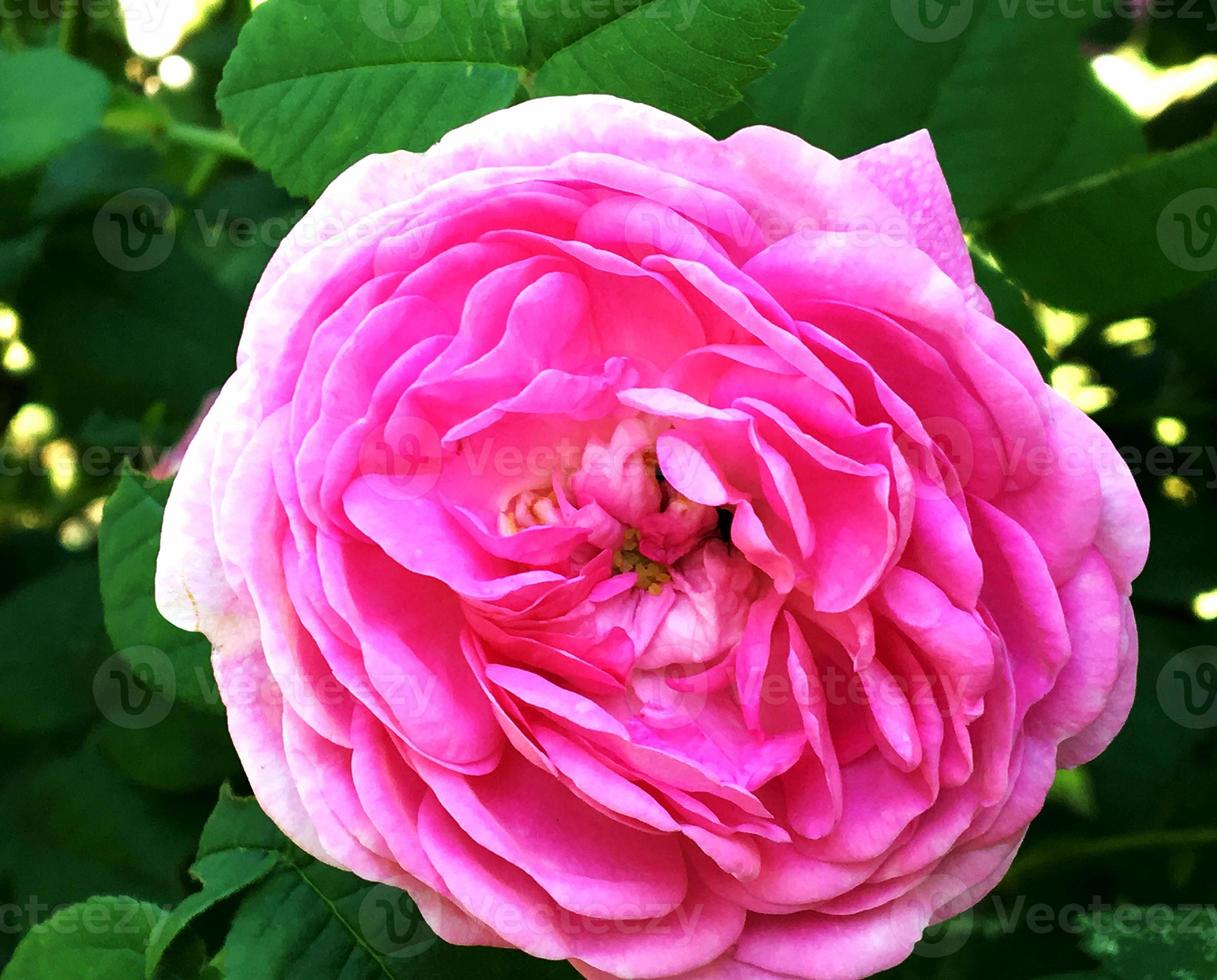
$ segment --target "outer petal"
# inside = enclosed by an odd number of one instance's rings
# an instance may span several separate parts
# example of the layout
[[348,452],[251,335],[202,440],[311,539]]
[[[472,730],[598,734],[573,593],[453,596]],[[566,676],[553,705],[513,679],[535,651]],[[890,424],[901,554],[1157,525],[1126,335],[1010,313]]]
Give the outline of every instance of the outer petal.
[[258,629],[249,607],[227,583],[216,538],[213,493],[222,486],[236,459],[235,447],[250,439],[257,419],[249,418],[246,392],[248,376],[239,373],[228,381],[185,453],[164,516],[155,585],[158,608],[170,622],[185,630],[206,632],[216,649],[246,650],[256,642]]
[[992,308],[975,282],[973,265],[957,214],[930,135],[925,129],[894,141],[867,150],[846,160],[884,193],[906,219],[912,243],[925,252],[964,290],[972,304],[986,314],[992,314]]
[[323,846],[302,801],[288,765],[284,741],[281,695],[258,648],[253,647],[240,651],[231,650],[212,658],[218,686],[227,708],[229,731],[255,796],[262,808],[278,827],[300,847],[326,863],[340,863]]

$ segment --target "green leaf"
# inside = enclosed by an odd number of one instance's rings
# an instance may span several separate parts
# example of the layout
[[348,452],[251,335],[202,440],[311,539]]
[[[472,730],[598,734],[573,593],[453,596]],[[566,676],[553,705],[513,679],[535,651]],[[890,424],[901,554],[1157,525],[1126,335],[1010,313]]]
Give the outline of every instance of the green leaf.
[[1205,980],[1217,974],[1217,925],[1214,921],[1212,905],[1192,905],[1174,906],[1159,905],[1146,907],[1122,906],[1095,915],[1086,925],[1087,935],[1083,944],[1086,951],[1103,963],[1104,970],[1119,980],[1155,980],[1168,977],[1177,980]]
[[100,125],[109,90],[106,78],[96,69],[55,49],[41,48],[6,54],[0,48],[0,177],[7,177],[33,169],[55,154],[91,132]]
[[[252,980],[266,980],[289,976],[373,978],[415,976],[409,955],[397,962],[389,957],[389,948],[380,948],[381,936],[368,938],[361,927],[361,908],[375,903],[374,890],[383,888],[387,897],[396,890],[370,884],[350,874],[300,856],[283,856],[284,870],[271,877],[241,902],[227,941],[226,967],[232,974]],[[424,943],[436,941],[407,898],[401,904],[412,918],[405,934]]]
[[228,975],[249,980],[277,980],[284,977],[390,978],[397,980],[443,980],[455,976],[475,976],[488,980],[560,978],[574,980],[577,975],[567,963],[536,961],[515,950],[449,946],[434,936],[407,894],[389,886],[373,884],[311,859],[292,863],[290,869],[270,876],[241,902],[227,941],[226,964]]
[[138,976],[148,938],[152,930],[165,914],[159,907],[130,897],[92,897],[86,901],[61,910],[48,920],[36,926],[24,937],[3,974],[3,980],[63,980],[68,977],[83,980],[130,980]]
[[1147,152],[1147,143],[1142,124],[1118,98],[1095,79],[1091,78],[1082,86],[1068,137],[1056,156],[1019,194],[1024,198],[1033,198],[1125,165]]
[[519,14],[511,4],[475,5],[463,0],[354,0],[340,4],[318,3],[313,0],[273,0],[257,9],[243,31],[216,95],[222,112],[256,162],[292,193],[315,197],[342,170],[367,154],[398,149],[423,150],[450,129],[510,104],[516,95],[527,46]]
[[46,733],[86,722],[96,711],[92,688],[95,671],[105,658],[107,647],[98,597],[98,575],[91,559],[73,558],[6,595],[0,602],[0,635],[5,639],[0,649],[0,728],[19,733]]
[[703,121],[739,102],[742,88],[773,66],[767,55],[774,50],[802,8],[795,0],[653,0],[555,53],[537,72],[533,94],[540,96],[602,92],[655,106],[694,121]]
[[1095,314],[1134,312],[1148,304],[1182,293],[1212,277],[1217,268],[1217,138],[1178,151],[1144,158],[1127,168],[1058,190],[992,221],[982,230],[983,241],[1014,280],[1039,299],[1053,306]]
[[223,713],[210,666],[210,645],[205,637],[179,629],[165,620],[155,606],[154,581],[161,526],[171,481],[156,481],[126,469],[122,474],[117,488],[106,503],[99,533],[98,551],[106,628],[114,645],[148,687],[152,687],[170,701],[178,697],[191,706],[215,713]]
[[447,946],[432,933],[408,895],[394,887],[370,882],[315,860],[281,836],[252,799],[237,798],[225,788],[201,838],[198,859],[190,871],[204,886],[171,913],[149,946],[145,976],[152,977],[165,953],[195,920],[222,901],[243,893],[224,946],[224,973],[242,980],[281,980],[285,977],[341,977],[345,980],[376,978],[428,980],[459,976],[478,976],[485,980],[513,977],[575,977],[568,964],[539,963],[515,951]]
[[648,0],[620,0],[610,3],[572,3],[568,0],[532,0],[519,6],[528,42],[528,67],[535,70],[553,54],[643,5]]
[[191,875],[202,885],[202,889],[183,900],[161,923],[148,946],[146,962],[147,977],[152,978],[169,949],[200,915],[257,883],[279,866],[278,852],[286,843],[253,801],[234,797],[225,785],[218,803],[202,832],[196,859],[190,869]]
[[746,96],[760,122],[786,129],[842,157],[926,127],[932,135],[961,215],[979,217],[1017,196],[1055,159],[1068,139],[1081,91],[1091,81],[1078,49],[1079,21],[1061,16],[1038,17],[1030,5],[967,3],[942,6],[951,13],[938,32],[920,30],[914,13],[919,0],[896,0],[878,3],[811,3],[774,56],[777,68],[750,89]]
[[475,4],[462,0],[362,0],[329,5],[311,0],[274,0],[258,8],[243,31],[216,95],[221,111],[257,164],[293,193],[315,198],[340,171],[369,153],[401,149],[423,151],[448,131],[526,96],[602,92],[642,101],[699,122],[739,101],[742,88],[770,67],[767,57],[800,9],[797,0],[630,0],[621,5],[572,5],[561,0]]

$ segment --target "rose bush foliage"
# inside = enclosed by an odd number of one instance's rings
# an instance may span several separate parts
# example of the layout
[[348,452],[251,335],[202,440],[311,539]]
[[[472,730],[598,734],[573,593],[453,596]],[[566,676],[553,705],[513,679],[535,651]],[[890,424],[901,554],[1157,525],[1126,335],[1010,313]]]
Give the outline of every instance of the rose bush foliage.
[[1095,424],[1044,384],[1023,344],[991,317],[930,141],[924,132],[842,161],[769,127],[747,128],[720,142],[662,112],[605,96],[530,101],[464,126],[427,152],[369,156],[338,178],[275,254],[254,296],[234,373],[187,451],[166,510],[157,580],[159,608],[175,625],[207,634],[234,741],[260,805],[298,845],[325,861],[410,891],[434,929],[450,943],[510,945],[597,976],[858,978],[901,961],[927,926],[971,906],[1000,880],[1059,768],[1091,760],[1119,730],[1132,699],[1137,647],[1128,594],[1147,552],[1147,516],[1125,464]]

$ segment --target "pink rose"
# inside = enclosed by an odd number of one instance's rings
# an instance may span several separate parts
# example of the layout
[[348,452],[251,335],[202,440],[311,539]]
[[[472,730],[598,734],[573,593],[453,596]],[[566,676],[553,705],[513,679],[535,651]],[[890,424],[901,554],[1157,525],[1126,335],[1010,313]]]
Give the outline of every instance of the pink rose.
[[643,105],[592,96],[532,101],[471,123],[426,153],[369,156],[336,180],[272,259],[252,303],[235,372],[188,450],[166,511],[157,583],[160,607],[174,624],[208,634],[234,740],[261,806],[300,846],[325,861],[409,890],[438,934],[454,943],[511,945],[599,977],[863,977],[906,958],[925,926],[971,906],[1001,879],[1058,769],[1091,760],[1119,730],[1133,695],[1136,641],[1128,594],[1147,550],[1147,517],[1126,466],[1097,426],[1043,384],[1025,348],[990,316],[928,136],[923,132],[841,162],[775,129],[750,128],[722,142]]

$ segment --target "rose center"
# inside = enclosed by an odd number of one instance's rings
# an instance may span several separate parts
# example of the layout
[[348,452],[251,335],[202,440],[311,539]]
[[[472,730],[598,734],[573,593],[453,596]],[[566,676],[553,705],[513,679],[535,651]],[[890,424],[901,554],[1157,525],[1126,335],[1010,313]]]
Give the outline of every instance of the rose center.
[[[513,535],[533,526],[580,527],[587,531],[589,543],[597,550],[611,550],[614,573],[635,575],[637,588],[656,596],[673,580],[672,567],[713,537],[730,543],[731,510],[702,505],[681,494],[663,473],[656,449],[656,437],[666,427],[639,416],[619,423],[608,438],[592,438],[584,445],[576,466],[547,473],[544,484],[515,493],[503,506],[498,521],[500,534]],[[578,564],[591,556],[580,551],[585,557],[572,556]]]

